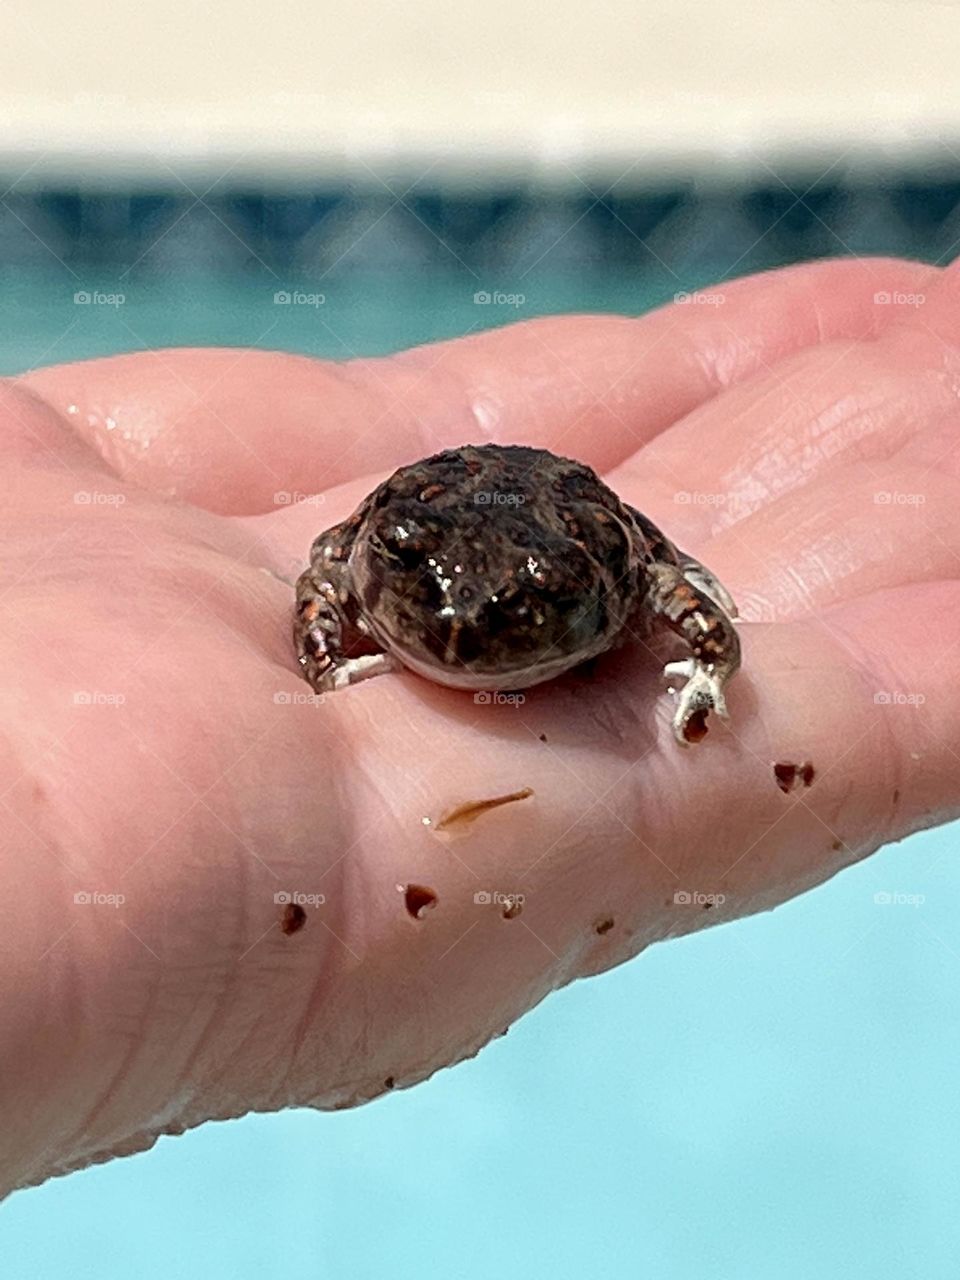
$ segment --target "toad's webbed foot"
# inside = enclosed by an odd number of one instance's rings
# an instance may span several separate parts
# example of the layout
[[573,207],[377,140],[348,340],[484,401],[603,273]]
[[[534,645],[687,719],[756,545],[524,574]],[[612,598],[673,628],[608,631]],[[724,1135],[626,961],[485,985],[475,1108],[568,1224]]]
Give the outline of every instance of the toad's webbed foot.
[[731,597],[710,571],[688,557],[682,557],[680,564],[658,563],[652,570],[654,585],[650,604],[654,613],[662,617],[669,627],[684,638],[690,646],[691,657],[667,664],[663,673],[670,678],[683,677],[686,681],[679,690],[673,726],[675,739],[685,747],[705,734],[705,717],[712,709],[722,718],[727,718],[724,687],[740,666],[740,645],[733,621],[736,609]]
[[709,711],[714,710],[722,718],[727,719],[728,715],[723,689],[723,678],[713,671],[698,663],[696,659],[689,658],[666,664],[663,671],[664,676],[673,679],[677,677],[685,678],[685,682],[680,689],[673,724],[675,737],[684,746],[698,738],[704,730],[703,719]]

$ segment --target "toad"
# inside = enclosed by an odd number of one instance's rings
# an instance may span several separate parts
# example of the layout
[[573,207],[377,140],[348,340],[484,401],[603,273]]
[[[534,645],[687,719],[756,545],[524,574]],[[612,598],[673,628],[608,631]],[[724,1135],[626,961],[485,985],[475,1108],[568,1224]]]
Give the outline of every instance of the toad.
[[309,567],[296,582],[295,644],[303,675],[318,693],[338,690],[367,677],[403,668],[450,687],[478,690],[519,690],[547,681],[633,638],[643,639],[658,622],[684,639],[690,655],[665,666],[664,674],[679,684],[673,723],[674,737],[683,746],[702,737],[708,711],[726,717],[724,688],[741,664],[735,606],[728,592],[707,568],[678,549],[648,518],[624,503],[588,466],[533,447],[490,444],[449,449],[400,469],[377,487],[348,519],[320,534],[312,545]]

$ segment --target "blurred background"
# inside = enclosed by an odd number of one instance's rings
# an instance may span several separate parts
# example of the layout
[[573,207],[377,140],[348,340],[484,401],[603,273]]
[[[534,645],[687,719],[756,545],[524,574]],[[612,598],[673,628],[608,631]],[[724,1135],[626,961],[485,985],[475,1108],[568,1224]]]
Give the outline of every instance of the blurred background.
[[[960,13],[953,3],[612,3],[596,6],[375,0],[357,7],[311,3],[118,6],[95,0],[69,10],[51,0],[5,0],[0,113],[0,373],[83,357],[185,344],[259,346],[349,358],[569,309],[636,314],[698,288],[756,270],[827,255],[898,254],[946,263],[960,246],[960,112],[956,74]],[[355,1113],[253,1117],[161,1141],[154,1151],[20,1193],[0,1207],[0,1274],[13,1280],[185,1277],[567,1278],[955,1280],[960,1274],[958,1059],[960,1055],[960,946],[952,907],[960,893],[956,824],[900,844],[778,912],[660,947],[628,967],[557,994],[473,1061]]]
[[338,6],[285,0],[267,16],[249,0],[198,12],[182,0],[131,7],[95,0],[70,13],[58,0],[12,0],[4,6],[7,45],[0,103],[0,267],[2,271],[3,373],[69,359],[176,343],[256,345],[341,356],[375,353],[544,313],[575,309],[637,313],[708,282],[825,254],[896,253],[944,261],[960,241],[960,109],[956,93],[957,8],[916,3],[710,4],[689,0],[638,9],[635,0],[596,6],[518,4],[515,0],[422,0]]

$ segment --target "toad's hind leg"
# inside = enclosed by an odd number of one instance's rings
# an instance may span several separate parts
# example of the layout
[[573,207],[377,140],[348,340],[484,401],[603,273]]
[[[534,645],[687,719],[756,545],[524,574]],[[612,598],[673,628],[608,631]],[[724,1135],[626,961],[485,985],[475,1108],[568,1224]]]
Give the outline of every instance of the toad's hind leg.
[[382,652],[348,656],[348,644],[363,635],[363,628],[346,616],[334,585],[309,569],[297,581],[297,605],[294,626],[294,637],[298,658],[304,677],[317,693],[331,692],[372,677],[396,669],[397,662],[390,654]]
[[679,564],[684,576],[693,588],[709,596],[731,619],[736,620],[739,616],[737,607],[730,593],[711,571],[694,559],[681,553],[679,557]]
[[727,716],[724,687],[740,666],[740,644],[733,620],[735,613],[730,596],[709,571],[687,557],[678,556],[679,564],[656,562],[652,568],[653,587],[648,602],[652,610],[689,643],[692,655],[684,660],[667,664],[663,672],[670,677],[683,677],[685,682],[680,690],[673,722],[674,736],[680,744],[687,745],[705,732],[704,718],[711,709],[723,718]]
[[634,507],[627,507],[643,537],[648,556],[659,563],[677,566],[694,589],[709,596],[732,620],[738,617],[737,607],[729,592],[710,570],[692,557],[680,551],[647,516]]

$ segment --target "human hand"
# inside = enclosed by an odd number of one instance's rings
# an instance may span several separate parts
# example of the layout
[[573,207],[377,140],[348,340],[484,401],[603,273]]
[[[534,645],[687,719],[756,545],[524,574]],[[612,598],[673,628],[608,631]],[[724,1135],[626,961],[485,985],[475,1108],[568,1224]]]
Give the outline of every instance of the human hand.
[[[4,388],[3,738],[0,867],[0,1191],[135,1149],[204,1120],[293,1105],[348,1107],[471,1054],[558,985],[624,961],[655,941],[776,905],[889,841],[958,813],[960,694],[950,668],[959,598],[958,275],[902,262],[848,261],[806,267],[725,285],[723,306],[676,305],[646,318],[574,317],[533,322],[388,358],[337,365],[258,351],[161,351],[40,371]],[[594,669],[529,691],[522,705],[486,705],[408,674],[386,675],[311,705],[290,644],[291,587],[317,531],[344,517],[389,469],[446,446],[490,440],[537,444],[586,461],[728,586],[741,609],[744,667],[727,692],[731,721],[685,752],[675,745],[657,660],[642,646],[605,656]],[[436,820],[458,805],[525,789],[531,796],[489,811],[445,838]],[[782,793],[773,766],[810,761],[813,784]],[[523,894],[520,914],[474,898],[479,893]],[[309,895],[302,923],[274,896],[285,891]],[[926,296],[922,306],[876,302],[875,294]]]

